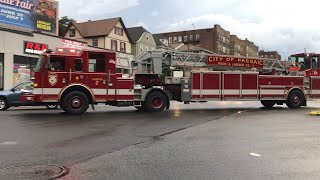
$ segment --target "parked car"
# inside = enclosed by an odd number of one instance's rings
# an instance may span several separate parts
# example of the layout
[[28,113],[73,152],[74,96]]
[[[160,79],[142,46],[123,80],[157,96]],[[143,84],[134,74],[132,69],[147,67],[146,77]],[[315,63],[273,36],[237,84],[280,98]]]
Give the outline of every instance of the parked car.
[[[33,89],[31,85],[32,82],[23,82],[25,83],[21,83],[8,90],[2,91],[0,91],[0,110],[6,110],[11,107],[14,106],[14,107],[21,106],[33,106],[36,105],[30,102],[21,102],[20,100],[21,90],[27,91],[31,94],[33,93]],[[48,105],[44,105],[49,109],[53,109],[57,108],[57,105],[52,105],[46,104]]]

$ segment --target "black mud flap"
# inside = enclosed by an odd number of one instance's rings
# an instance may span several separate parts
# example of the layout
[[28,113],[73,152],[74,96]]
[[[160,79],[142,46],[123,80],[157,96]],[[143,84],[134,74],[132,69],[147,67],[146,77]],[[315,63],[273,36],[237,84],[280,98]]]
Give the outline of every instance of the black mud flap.
[[170,108],[170,101],[168,101],[166,108],[168,111]]
[[93,110],[95,110],[94,104],[92,103],[91,105]]

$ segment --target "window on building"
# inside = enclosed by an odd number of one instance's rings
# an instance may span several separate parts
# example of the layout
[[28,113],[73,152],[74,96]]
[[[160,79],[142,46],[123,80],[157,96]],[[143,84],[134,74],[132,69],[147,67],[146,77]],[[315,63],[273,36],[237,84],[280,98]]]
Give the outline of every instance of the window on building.
[[74,29],[70,29],[69,32],[69,36],[71,37],[75,37],[76,33],[76,30]]
[[77,72],[82,72],[83,70],[83,60],[81,59],[74,59],[74,71]]
[[[33,58],[22,56],[20,56],[14,55],[13,76],[13,85],[14,85],[28,81],[30,81],[30,80],[33,75],[34,70],[35,72],[36,65],[38,61],[38,59],[37,58]],[[0,54],[0,75],[2,83],[0,85],[3,85],[3,68],[4,70],[3,63],[3,55]],[[2,87],[4,86],[0,87],[0,88],[4,88]],[[2,74],[1,72],[2,70]]]
[[111,40],[111,50],[115,51],[119,50],[117,48],[117,41],[115,40]]
[[177,43],[177,37],[174,37],[173,40],[174,43]]
[[182,41],[182,36],[179,36],[178,38],[178,42],[181,43]]
[[196,41],[200,41],[200,35],[198,33],[196,36]]
[[119,27],[115,27],[115,34],[118,35],[123,36],[123,29]]
[[224,46],[222,46],[222,49],[223,53],[226,53],[226,47]]
[[188,42],[188,36],[184,36],[184,42]]
[[190,41],[193,41],[193,35],[190,35]]
[[120,52],[125,53],[126,53],[126,43],[122,42],[120,44]]
[[169,37],[169,43],[172,44],[172,37]]
[[226,43],[226,38],[227,37],[223,36],[223,42]]
[[92,46],[94,47],[98,47],[98,37],[96,37],[92,39]]

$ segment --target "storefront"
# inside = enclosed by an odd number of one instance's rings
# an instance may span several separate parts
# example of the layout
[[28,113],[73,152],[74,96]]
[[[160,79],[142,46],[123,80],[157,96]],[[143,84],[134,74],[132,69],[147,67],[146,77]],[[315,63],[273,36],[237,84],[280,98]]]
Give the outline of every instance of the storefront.
[[38,58],[42,50],[47,49],[52,49],[54,50],[58,47],[71,47],[75,48],[80,49],[87,47],[87,45],[81,42],[73,41],[66,40],[56,36],[39,33],[24,32],[8,29],[0,28],[0,38],[2,43],[0,43],[0,90],[4,89],[8,89],[15,85],[26,81],[30,81]]

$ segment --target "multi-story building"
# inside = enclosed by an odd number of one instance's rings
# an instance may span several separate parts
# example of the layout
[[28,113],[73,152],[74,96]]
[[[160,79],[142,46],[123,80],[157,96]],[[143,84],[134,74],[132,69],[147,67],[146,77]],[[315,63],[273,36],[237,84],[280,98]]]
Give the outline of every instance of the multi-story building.
[[137,56],[145,52],[146,51],[154,50],[157,46],[153,37],[153,35],[144,28],[142,27],[135,27],[131,28],[128,28],[127,30],[132,41],[133,42],[131,47],[132,49],[131,51],[134,56]]
[[244,50],[245,54],[243,54],[247,57],[259,57],[259,47],[257,46],[252,42],[247,39],[244,40],[243,39],[241,44],[244,48]]
[[80,41],[83,41],[94,47],[116,51],[117,53],[117,72],[129,73],[131,68],[131,61],[133,60],[133,56],[131,52],[131,44],[132,42],[129,36],[126,28],[121,18],[117,17],[118,18],[107,19],[94,21],[90,21],[79,23],[70,23],[67,29],[63,35],[63,37]]
[[245,48],[247,48],[242,45],[244,45],[243,40],[242,40],[235,35],[231,35],[230,38],[231,36],[230,40],[231,44],[230,55],[239,56],[246,56]]
[[225,30],[219,25],[215,25],[214,27],[215,35],[217,38],[218,39],[213,39],[216,45],[214,52],[217,52],[219,54],[223,54],[230,55],[231,45],[231,40],[230,42],[231,37],[230,32]]
[[215,25],[214,28],[201,29],[193,30],[189,30],[176,32],[172,32],[157,34],[153,35],[156,37],[160,37],[158,39],[163,41],[164,36],[168,41],[168,45],[173,44],[179,44],[183,43],[187,45],[204,48],[212,52],[214,52],[222,54],[229,54],[230,52],[230,32],[225,30],[218,25]]
[[205,29],[190,30],[174,32],[163,33],[154,35],[157,45],[162,45],[163,47],[164,42],[168,42],[169,47],[173,45],[178,44],[184,43],[186,48],[188,44],[193,47],[199,47],[215,53],[229,55],[243,56],[258,57],[259,47],[252,42],[247,39],[243,40],[239,39],[236,35],[231,35],[230,32],[224,29],[219,25],[214,25],[214,27]]
[[264,58],[268,58],[281,60],[281,55],[276,51],[267,51],[261,50],[259,53],[259,57]]

